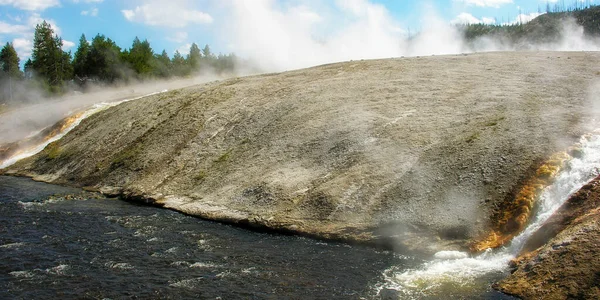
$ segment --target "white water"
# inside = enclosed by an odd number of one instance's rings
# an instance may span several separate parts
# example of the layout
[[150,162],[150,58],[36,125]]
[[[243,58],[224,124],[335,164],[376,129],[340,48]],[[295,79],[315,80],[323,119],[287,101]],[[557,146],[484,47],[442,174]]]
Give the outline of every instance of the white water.
[[520,251],[529,237],[540,228],[549,217],[575,192],[599,174],[600,160],[600,132],[594,132],[594,134],[582,137],[579,145],[582,150],[582,156],[578,158],[571,158],[557,176],[553,184],[544,189],[538,199],[539,209],[531,223],[521,234],[514,238],[508,246],[495,250],[488,249],[483,253],[472,257],[467,253],[456,251],[443,251],[436,253],[433,260],[424,264],[420,268],[409,270],[393,267],[386,270],[383,274],[385,282],[375,287],[378,294],[384,289],[396,290],[407,298],[419,298],[434,295],[443,295],[447,287],[454,289],[462,287],[467,289],[473,287],[476,279],[495,274],[500,274],[507,271],[508,264]]
[[[32,156],[40,152],[49,144],[60,139],[69,132],[76,127],[85,119],[94,114],[125,102],[136,100],[146,97],[166,92],[169,90],[163,90],[163,91],[151,93],[146,95],[114,102],[104,102],[96,104],[87,110],[68,127],[60,133],[56,135],[44,142],[36,146],[21,153],[19,153],[5,160],[0,163],[0,169],[3,169],[12,165],[18,161],[25,158]],[[33,136],[45,129],[43,129],[35,133],[33,133],[29,136]]]

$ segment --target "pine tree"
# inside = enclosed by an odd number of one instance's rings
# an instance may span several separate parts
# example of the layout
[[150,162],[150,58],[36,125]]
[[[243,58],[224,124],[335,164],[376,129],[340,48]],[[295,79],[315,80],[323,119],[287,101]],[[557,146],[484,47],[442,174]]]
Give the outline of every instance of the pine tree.
[[69,79],[72,74],[71,57],[70,53],[67,53],[62,50],[63,43],[61,38],[54,34],[50,24],[45,21],[37,25],[35,30],[34,39],[34,43],[32,55],[32,68],[34,72],[34,76],[45,82],[48,87],[50,92],[60,92],[64,81]]
[[19,68],[19,58],[17,53],[12,44],[8,43],[7,42],[0,52],[0,85],[2,88],[1,100],[5,100],[12,101],[14,92],[15,83],[22,78],[22,74]]
[[33,63],[30,57],[25,63],[24,66],[24,77],[28,79],[31,79],[33,76]]
[[212,53],[210,48],[208,44],[203,48],[202,52],[204,56],[204,57],[209,58],[210,58],[214,57],[213,53]]
[[153,74],[156,76],[166,78],[166,77],[170,77],[172,74],[172,66],[171,61],[166,51],[167,50],[163,50],[161,54],[156,54],[153,60],[153,65],[152,63],[153,70]]
[[203,57],[203,65],[208,66],[212,67],[210,68],[215,68],[217,63],[217,58],[212,52],[208,44],[202,49]]
[[188,64],[193,71],[195,71],[199,69],[200,65],[201,57],[202,59],[201,51],[197,45],[196,43],[193,43],[190,48],[190,52],[187,59]]
[[180,53],[177,49],[172,59],[173,73],[176,76],[184,76],[189,74],[189,68],[187,67],[186,60]]
[[152,48],[147,40],[141,41],[136,37],[133,42],[132,46],[126,56],[126,60],[128,61],[135,72],[142,78],[146,77],[152,73],[152,61],[154,54]]
[[17,53],[15,49],[11,43],[7,43],[0,52],[0,68],[3,72],[3,74],[9,77],[14,79],[18,79],[22,78],[22,72],[20,71],[19,64],[20,60]]
[[91,47],[83,33],[80,38],[78,47],[74,55],[73,63],[74,75],[80,78],[86,78],[89,74],[89,54]]
[[98,34],[92,41],[88,55],[87,64],[88,66],[87,71],[89,77],[102,81],[111,83],[117,80],[123,79],[127,79],[123,70],[121,60],[122,55],[120,47],[117,46],[115,42],[103,35]]

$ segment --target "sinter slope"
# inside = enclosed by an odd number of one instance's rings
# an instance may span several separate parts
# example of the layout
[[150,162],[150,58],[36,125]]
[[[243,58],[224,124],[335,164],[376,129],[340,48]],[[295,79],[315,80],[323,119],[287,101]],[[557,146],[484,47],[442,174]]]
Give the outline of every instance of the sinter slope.
[[170,208],[211,219],[332,238],[373,242],[393,235],[403,247],[437,249],[443,245],[464,245],[467,240],[482,235],[488,230],[493,209],[512,199],[520,185],[541,162],[555,152],[563,150],[592,127],[594,84],[600,80],[600,53],[512,52],[347,62],[282,73],[232,79],[170,92],[126,103],[92,116],[61,140],[48,146],[44,151],[11,167],[7,172],[33,176],[38,179],[63,184],[91,187],[105,192],[158,203]]

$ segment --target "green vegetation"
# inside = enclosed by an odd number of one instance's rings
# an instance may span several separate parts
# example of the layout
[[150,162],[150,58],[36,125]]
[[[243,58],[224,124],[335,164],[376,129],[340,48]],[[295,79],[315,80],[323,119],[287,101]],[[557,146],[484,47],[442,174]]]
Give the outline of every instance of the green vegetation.
[[47,146],[45,150],[46,150],[47,156],[50,159],[55,159],[62,155],[63,150],[60,146],[58,142],[53,142]]
[[1,91],[0,98],[11,99],[13,98],[13,86],[15,82],[22,80],[23,75],[19,68],[19,64],[20,60],[15,49],[11,43],[7,43],[0,52],[0,86],[5,86],[6,88]]
[[140,154],[141,150],[141,143],[134,143],[134,144],[120,152],[116,156],[112,161],[111,165],[111,169],[116,169],[122,167],[130,168],[135,158]]
[[527,23],[521,22],[514,24],[477,24],[459,25],[459,28],[468,42],[472,42],[481,37],[488,37],[518,45],[521,43],[551,43],[559,40],[563,33],[564,22],[570,19],[583,28],[585,36],[600,37],[600,6],[596,6],[589,4],[583,4],[577,0],[571,7],[564,7],[564,1],[553,6],[548,4],[545,12],[533,20]]
[[202,50],[195,43],[190,46],[190,54],[184,57],[177,51],[171,59],[164,49],[160,54],[154,52],[149,42],[136,37],[129,49],[121,49],[113,40],[99,33],[89,42],[85,35],[81,35],[77,48],[74,54],[62,50],[63,42],[48,22],[44,21],[36,26],[31,58],[24,64],[24,73],[19,68],[20,60],[12,44],[8,43],[2,48],[0,59],[0,103],[12,102],[15,94],[14,87],[20,85],[22,90],[29,90],[37,88],[45,92],[47,96],[61,94],[71,90],[85,90],[90,83],[106,85],[127,83],[133,79],[140,80],[189,76],[206,70],[217,74],[234,71],[237,59],[234,54],[225,55],[221,54],[215,55],[207,44]]

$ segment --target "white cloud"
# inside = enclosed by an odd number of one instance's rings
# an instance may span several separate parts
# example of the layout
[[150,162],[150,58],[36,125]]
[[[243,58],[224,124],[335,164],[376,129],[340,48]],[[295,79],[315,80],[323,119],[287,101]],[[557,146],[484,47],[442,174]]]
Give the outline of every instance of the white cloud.
[[188,44],[185,44],[176,49],[182,56],[185,56],[189,54],[190,53],[191,43],[186,43]]
[[496,23],[495,19],[491,18],[488,18],[484,17],[480,19],[476,17],[469,13],[464,12],[455,17],[451,22],[451,24],[494,24]]
[[63,44],[62,49],[66,51],[67,50],[75,46],[75,43],[71,41],[65,40],[63,40]]
[[465,3],[467,5],[471,5],[481,7],[489,7],[498,8],[502,5],[509,4],[513,3],[513,0],[455,0],[453,1]]
[[101,3],[105,0],[72,0],[73,3]]
[[81,11],[81,15],[88,16],[96,17],[97,16],[99,11],[97,7],[96,9],[95,6],[93,9]]
[[505,25],[524,24],[529,22],[539,16],[543,14],[544,13],[539,13],[535,12],[537,13],[523,14],[519,14],[514,20],[510,22],[504,23],[502,24]]
[[0,21],[0,34],[8,34],[12,35],[17,34],[24,34],[31,30],[32,28],[28,27],[30,26],[20,25],[10,24],[3,21]]
[[10,5],[19,9],[26,10],[35,11],[40,10],[44,10],[47,8],[56,6],[60,5],[60,0],[0,0],[0,5]]
[[54,33],[60,36],[61,31],[60,27],[57,26],[55,21],[52,19],[48,19],[42,18],[40,14],[38,13],[32,13],[27,20],[28,26],[30,26],[31,30],[35,29],[36,25],[40,24],[44,21],[45,21],[50,24],[51,27],[54,31]]
[[29,39],[23,38],[17,38],[13,40],[13,46],[17,52],[22,62],[31,56],[31,54],[33,46],[33,41]]
[[172,41],[177,43],[181,43],[187,40],[188,38],[188,33],[186,32],[177,32],[172,36],[168,37],[167,40]]
[[[30,57],[33,45],[34,31],[36,26],[44,21],[40,14],[36,12],[30,14],[26,19],[16,18],[10,18],[18,22],[21,24],[12,24],[4,21],[0,21],[0,35],[12,36],[13,40],[13,45],[22,61],[23,61]],[[54,31],[54,33],[60,36],[61,30],[53,19],[45,19],[51,26]],[[75,45],[72,42],[63,40],[63,49],[67,49]]]
[[124,17],[131,22],[137,22],[153,26],[164,26],[174,28],[183,28],[190,24],[209,24],[213,22],[212,16],[204,12],[187,8],[183,1],[153,1],[131,9],[121,11]]

